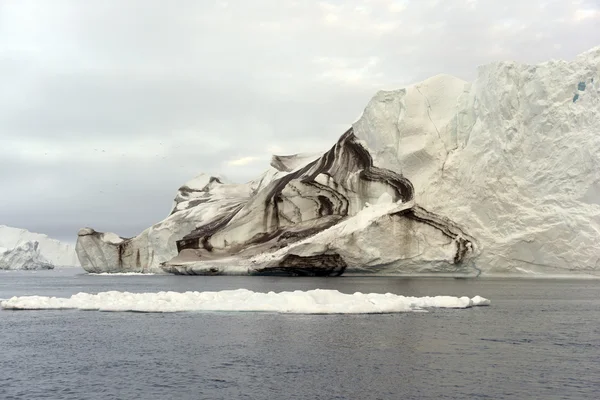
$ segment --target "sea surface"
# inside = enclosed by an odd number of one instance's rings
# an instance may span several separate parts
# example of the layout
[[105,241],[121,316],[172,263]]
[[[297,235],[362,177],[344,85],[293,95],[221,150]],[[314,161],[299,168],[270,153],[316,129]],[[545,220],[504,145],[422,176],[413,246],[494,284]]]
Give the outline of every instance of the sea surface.
[[0,298],[27,295],[68,297],[79,292],[95,293],[110,290],[137,292],[180,291],[209,291],[244,288],[256,291],[335,289],[345,293],[364,292],[391,293],[414,296],[441,295],[486,297],[492,301],[492,306],[458,310],[435,309],[428,312],[375,315],[306,315],[239,312],[186,312],[170,314],[65,310],[61,311],[0,311],[0,399],[361,399],[600,399],[600,280],[487,279],[418,279],[375,277],[301,278],[267,277],[101,276],[89,275],[75,270],[0,272]]

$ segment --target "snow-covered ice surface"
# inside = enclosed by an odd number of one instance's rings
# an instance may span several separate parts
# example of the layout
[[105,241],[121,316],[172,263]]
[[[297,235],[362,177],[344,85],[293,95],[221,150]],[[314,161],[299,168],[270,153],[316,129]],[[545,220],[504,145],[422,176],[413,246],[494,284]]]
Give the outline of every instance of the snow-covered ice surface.
[[31,232],[27,230],[0,225],[0,269],[50,269],[56,267],[78,267],[80,264],[75,251],[75,246],[71,244],[61,242],[55,239],[49,238],[47,235]]
[[361,293],[345,294],[335,290],[323,290],[319,289],[304,291],[262,293],[244,289],[213,292],[183,292],[134,293],[114,291],[102,292],[97,294],[79,293],[68,298],[37,296],[14,297],[0,302],[2,309],[23,310],[74,309],[86,310],[152,312],[218,311],[271,312],[305,314],[360,314],[414,312],[422,312],[429,308],[456,308],[460,309],[490,305],[490,301],[480,296],[468,297],[439,296],[431,297],[406,297],[393,294]]

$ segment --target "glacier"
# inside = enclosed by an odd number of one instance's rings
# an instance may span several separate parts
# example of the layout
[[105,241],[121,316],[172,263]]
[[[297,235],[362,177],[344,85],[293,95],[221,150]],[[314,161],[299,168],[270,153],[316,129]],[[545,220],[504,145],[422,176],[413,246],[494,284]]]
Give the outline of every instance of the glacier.
[[86,310],[152,312],[219,311],[271,312],[302,314],[360,314],[414,312],[422,312],[429,308],[455,308],[459,309],[490,305],[490,300],[477,296],[472,298],[447,296],[421,297],[408,297],[392,294],[363,293],[345,294],[335,290],[326,290],[318,289],[306,291],[256,293],[246,289],[238,289],[215,292],[183,292],[134,293],[114,291],[102,292],[97,294],[79,293],[67,298],[36,296],[13,297],[0,302],[0,307],[4,309],[21,310],[74,309]]
[[169,216],[132,239],[87,228],[80,229],[76,249],[83,268],[90,272],[161,272],[208,275],[227,274],[340,275],[344,273],[485,275],[490,274],[597,274],[600,267],[600,53],[599,46],[576,57],[573,61],[553,60],[536,65],[502,61],[479,67],[473,83],[448,75],[439,75],[402,89],[378,92],[368,103],[361,117],[342,135],[332,148],[319,154],[273,156],[270,169],[256,179],[245,184],[229,183],[221,177],[202,174],[180,187]]
[[19,270],[52,269],[56,267],[78,267],[80,264],[75,250],[75,246],[68,243],[64,243],[48,237],[47,235],[31,232],[27,230],[0,225],[0,270],[4,269]]

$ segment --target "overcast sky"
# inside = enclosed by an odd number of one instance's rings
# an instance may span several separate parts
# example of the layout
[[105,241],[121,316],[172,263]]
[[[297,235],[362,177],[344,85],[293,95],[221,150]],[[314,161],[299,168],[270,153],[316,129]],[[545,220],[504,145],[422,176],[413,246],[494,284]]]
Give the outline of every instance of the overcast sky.
[[167,215],[177,187],[200,172],[221,174],[233,181],[245,182],[266,169],[272,152],[284,154],[325,149],[357,118],[372,95],[379,89],[395,89],[443,72],[468,80],[476,78],[476,66],[501,59],[532,63],[554,58],[569,59],[600,43],[600,0],[403,0],[332,0],[320,1],[284,0],[194,1],[124,0],[69,1],[53,0],[0,0],[0,224],[25,228],[74,242],[78,228],[86,226],[131,237]]

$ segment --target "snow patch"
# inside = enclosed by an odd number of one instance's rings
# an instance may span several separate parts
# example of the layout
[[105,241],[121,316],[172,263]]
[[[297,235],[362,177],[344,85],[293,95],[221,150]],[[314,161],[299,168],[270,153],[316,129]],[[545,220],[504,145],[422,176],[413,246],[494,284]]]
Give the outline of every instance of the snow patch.
[[103,234],[103,240],[109,243],[114,244],[118,244],[124,241],[125,240],[117,235],[117,234],[109,232]]
[[68,298],[33,296],[13,297],[0,303],[0,308],[15,310],[33,310],[72,309],[106,311],[165,312],[204,311],[226,311],[267,312],[309,314],[361,314],[411,312],[421,312],[428,308],[465,308],[490,305],[490,301],[480,296],[468,297],[437,296],[433,297],[408,297],[392,294],[363,293],[345,294],[335,290],[320,290],[263,293],[242,289],[213,292],[184,292],[135,293],[114,291],[102,292],[97,294],[79,293]]

